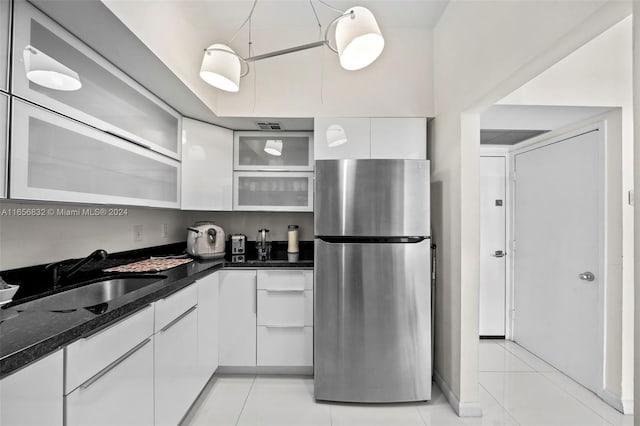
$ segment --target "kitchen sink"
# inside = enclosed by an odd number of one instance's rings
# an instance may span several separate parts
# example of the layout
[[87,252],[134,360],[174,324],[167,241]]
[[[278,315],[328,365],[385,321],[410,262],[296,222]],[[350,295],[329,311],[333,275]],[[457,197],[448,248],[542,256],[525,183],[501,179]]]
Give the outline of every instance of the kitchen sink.
[[103,313],[107,308],[107,302],[113,300],[126,294],[150,285],[166,278],[166,276],[152,275],[154,276],[112,277],[98,281],[91,282],[81,286],[27,302],[13,306],[17,311],[72,311],[84,308],[95,313]]

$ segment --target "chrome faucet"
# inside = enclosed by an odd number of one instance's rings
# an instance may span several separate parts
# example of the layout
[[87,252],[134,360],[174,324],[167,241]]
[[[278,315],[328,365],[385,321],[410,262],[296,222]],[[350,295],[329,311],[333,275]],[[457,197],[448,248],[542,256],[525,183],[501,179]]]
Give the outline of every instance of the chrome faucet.
[[87,264],[93,260],[102,260],[107,258],[108,254],[105,250],[99,249],[90,254],[85,258],[77,262],[66,271],[62,273],[60,270],[62,265],[65,261],[54,262],[46,266],[44,270],[51,271],[52,281],[54,289],[60,286],[61,281],[66,280],[79,271],[81,267]]

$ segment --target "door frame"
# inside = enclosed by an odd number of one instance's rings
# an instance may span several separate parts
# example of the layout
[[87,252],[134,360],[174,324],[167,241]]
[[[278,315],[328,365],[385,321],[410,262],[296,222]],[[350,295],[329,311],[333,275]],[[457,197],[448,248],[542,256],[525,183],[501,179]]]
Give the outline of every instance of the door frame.
[[500,157],[505,159],[505,165],[506,183],[504,204],[505,210],[505,239],[504,246],[507,253],[505,276],[505,339],[509,340],[513,340],[513,307],[514,303],[513,292],[513,275],[512,236],[513,217],[512,204],[513,195],[512,164],[513,159],[510,153],[512,146],[484,145],[480,145],[480,157]]
[[[607,225],[608,221],[606,197],[606,192],[609,186],[608,171],[607,121],[601,119],[596,122],[582,126],[573,130],[565,131],[551,132],[516,146],[509,151],[509,183],[511,196],[515,201],[517,176],[515,169],[515,156],[521,154],[554,144],[594,131],[598,131],[599,147],[599,167],[598,172],[600,185],[598,196],[600,223],[598,230],[598,260],[599,273],[598,306],[598,329],[597,336],[600,349],[598,364],[598,378],[599,386],[596,392],[602,399],[607,400],[604,375],[606,359],[605,314],[609,272],[608,263],[613,260],[607,257],[606,243],[608,238]],[[512,202],[510,211],[511,237],[514,233],[516,220],[515,203]],[[515,240],[510,239],[510,248],[514,254],[511,258],[512,275],[515,271]],[[510,290],[514,312],[518,308],[514,305],[513,296],[515,292],[515,276],[511,275]],[[511,337],[516,326],[512,318]]]

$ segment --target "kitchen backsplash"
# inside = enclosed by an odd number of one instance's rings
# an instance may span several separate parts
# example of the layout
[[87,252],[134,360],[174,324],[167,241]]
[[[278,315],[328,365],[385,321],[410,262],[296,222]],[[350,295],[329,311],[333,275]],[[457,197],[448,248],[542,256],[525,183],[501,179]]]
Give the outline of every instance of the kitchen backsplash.
[[288,225],[293,224],[299,226],[299,240],[313,240],[314,235],[313,222],[313,213],[285,212],[200,212],[192,211],[187,213],[188,223],[199,221],[213,221],[217,224],[222,227],[227,235],[235,233],[245,234],[249,240],[256,240],[256,236],[259,229],[266,228],[270,230],[269,234],[271,241],[282,240],[287,240]]
[[227,234],[236,233],[246,234],[249,240],[255,240],[258,229],[266,227],[270,229],[271,240],[287,240],[287,224],[300,225],[299,240],[313,240],[313,213],[237,212],[201,212],[135,207],[123,207],[92,205],[35,203],[0,200],[0,271],[72,258],[82,258],[99,247],[110,253],[186,241],[186,226],[196,221],[211,220],[222,226]]

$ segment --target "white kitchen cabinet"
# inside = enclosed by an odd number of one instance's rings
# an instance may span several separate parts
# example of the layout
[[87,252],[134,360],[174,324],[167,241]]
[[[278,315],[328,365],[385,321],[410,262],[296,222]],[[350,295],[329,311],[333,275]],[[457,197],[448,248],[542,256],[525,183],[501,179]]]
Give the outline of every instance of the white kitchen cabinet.
[[[315,160],[332,159],[426,159],[426,118],[337,118],[324,117],[315,119],[315,138]],[[339,132],[343,132],[342,136],[348,141],[335,147],[328,146],[330,142]]]
[[10,10],[12,2],[7,0],[2,0],[0,3],[0,91],[8,92],[8,80],[9,48],[10,16],[11,12]]
[[371,159],[426,159],[427,129],[426,118],[371,118]]
[[[85,338],[80,339],[66,347],[66,369],[65,388],[66,426],[131,424],[140,425],[153,425],[153,392],[154,388],[153,353],[153,343],[154,309],[149,306],[142,310]],[[134,399],[136,404],[130,404]]]
[[191,119],[183,118],[182,129],[183,138],[182,157],[182,210],[230,211],[232,207],[233,161],[233,131],[227,129]]
[[261,366],[282,367],[288,367],[301,366],[308,367],[313,365],[313,327],[299,326],[257,326],[257,365]]
[[59,115],[14,98],[10,166],[10,198],[49,201],[133,205],[178,208],[180,204],[180,164],[176,161]]
[[313,359],[313,272],[308,270],[258,270],[257,281],[258,294],[257,309],[257,366],[312,366]]
[[[19,96],[105,131],[118,135],[173,158],[180,159],[180,115],[167,105],[71,34],[26,1],[15,1],[14,14],[12,92]],[[38,63],[45,61],[47,68],[66,68],[65,73],[77,75],[82,87],[76,90],[61,90],[49,88],[30,81],[26,72],[40,69]]]
[[[315,160],[336,159],[365,159],[370,158],[370,118],[351,118],[329,117],[323,117],[321,118],[316,118],[314,124],[314,138]],[[346,142],[336,146],[329,146],[330,141],[340,137],[346,137]]]
[[153,341],[151,336],[141,342],[91,379],[66,396],[66,426],[77,426],[144,425],[152,426],[154,422],[154,410]]
[[142,310],[119,321],[98,332],[76,341],[66,347],[66,367],[65,396],[87,382],[99,375],[103,370],[150,337],[153,333],[154,319],[154,309],[149,306]]
[[[234,132],[234,169],[240,171],[260,170],[283,171],[313,171],[314,167],[313,134],[309,132]],[[264,150],[272,145],[279,151],[281,155],[271,154]]]
[[63,351],[60,350],[23,368],[0,380],[0,424],[10,426],[63,426],[63,391],[64,369]]
[[6,156],[8,144],[8,121],[9,99],[7,95],[0,93],[0,198],[6,198],[7,194],[7,175],[8,165]]
[[252,367],[256,365],[256,271],[222,270],[220,274],[219,325],[219,366],[231,366]]
[[313,172],[234,172],[234,210],[251,211],[313,211]]
[[198,294],[198,307],[197,311],[198,329],[198,372],[199,388],[201,389],[208,381],[214,373],[218,366],[218,329],[219,325],[218,316],[219,304],[218,306],[219,294],[219,272],[215,272],[196,282]]
[[197,364],[198,360],[198,338],[197,289],[196,285],[191,285],[165,298],[155,302],[156,326],[154,359],[155,397],[155,425],[177,425],[190,407],[200,390],[199,385]]

